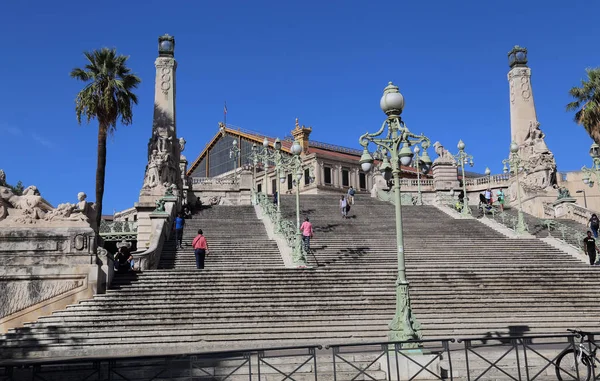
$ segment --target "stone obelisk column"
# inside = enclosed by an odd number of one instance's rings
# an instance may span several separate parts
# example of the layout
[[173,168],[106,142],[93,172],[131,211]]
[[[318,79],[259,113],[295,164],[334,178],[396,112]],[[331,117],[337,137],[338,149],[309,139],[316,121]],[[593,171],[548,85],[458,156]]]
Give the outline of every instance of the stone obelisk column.
[[510,68],[508,75],[510,98],[511,140],[519,145],[519,155],[526,170],[521,173],[519,184],[513,181],[509,187],[509,198],[512,203],[516,203],[517,186],[519,186],[525,198],[531,200],[522,205],[524,211],[537,215],[542,209],[542,204],[538,200],[537,195],[546,195],[547,191],[551,190],[556,181],[556,163],[553,155],[545,143],[545,136],[540,127],[537,117],[532,90],[531,79],[531,70],[527,65],[527,49],[516,46],[507,54]]
[[510,109],[511,131],[511,140],[522,146],[527,136],[531,122],[536,123],[537,119],[534,101],[531,84],[531,70],[527,65],[527,49],[517,46],[515,46],[508,54],[510,70],[508,74],[508,78],[510,91]]
[[[175,185],[175,192],[181,194],[182,184],[180,162],[181,149],[176,130],[176,116],[175,105],[176,97],[175,76],[177,64],[174,58],[175,38],[166,34],[158,38],[158,56],[155,62],[156,71],[155,84],[154,112],[151,137],[148,144],[148,164],[146,168],[143,187],[140,192],[139,202],[135,205],[138,212],[138,248],[143,249],[149,242],[153,230],[151,220],[156,217],[155,209],[157,200],[162,199],[166,196],[167,191]],[[175,198],[170,195],[169,200]]]

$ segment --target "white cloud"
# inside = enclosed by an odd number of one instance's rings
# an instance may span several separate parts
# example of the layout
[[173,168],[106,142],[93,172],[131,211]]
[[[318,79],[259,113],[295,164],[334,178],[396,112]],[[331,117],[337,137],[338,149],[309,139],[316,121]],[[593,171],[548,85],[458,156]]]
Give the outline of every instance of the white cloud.
[[22,130],[17,127],[12,126],[5,124],[0,124],[0,131],[6,133],[7,133],[16,137],[19,137],[23,135]]
[[55,147],[53,143],[50,141],[41,136],[34,132],[32,132],[31,135],[34,140],[43,146],[49,149],[53,149]]

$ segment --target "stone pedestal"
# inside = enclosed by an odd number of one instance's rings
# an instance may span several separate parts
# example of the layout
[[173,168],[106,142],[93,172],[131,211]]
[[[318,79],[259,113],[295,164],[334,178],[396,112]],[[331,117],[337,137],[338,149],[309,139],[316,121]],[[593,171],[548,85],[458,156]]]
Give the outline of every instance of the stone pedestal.
[[21,326],[26,322],[31,322],[42,316],[48,315],[80,300],[91,298],[95,294],[105,292],[108,275],[101,270],[107,257],[99,259],[96,253],[95,232],[89,227],[35,227],[13,227],[0,230],[0,287],[3,291],[0,295],[0,332],[5,332],[10,328]]
[[555,218],[563,218],[568,215],[570,211],[569,206],[569,205],[574,204],[576,203],[576,199],[571,197],[567,197],[556,200],[552,204],[554,208]]
[[455,165],[448,163],[434,163],[432,167],[432,171],[434,186],[434,191],[447,191],[457,189],[460,187],[460,184],[457,177],[457,168]]
[[157,208],[154,202],[148,203],[149,202],[144,203],[140,202],[135,204],[135,207],[137,211],[138,232],[137,233],[137,246],[138,250],[143,250],[148,248],[152,231],[152,223],[150,218],[150,214]]

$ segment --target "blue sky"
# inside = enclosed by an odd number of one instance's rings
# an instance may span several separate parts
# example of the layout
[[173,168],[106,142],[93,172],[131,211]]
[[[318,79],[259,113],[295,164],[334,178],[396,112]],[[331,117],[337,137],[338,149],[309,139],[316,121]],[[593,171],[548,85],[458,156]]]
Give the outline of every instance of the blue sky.
[[360,134],[377,130],[385,117],[379,108],[380,95],[389,80],[398,85],[406,100],[404,120],[414,133],[423,133],[453,151],[459,138],[464,140],[479,172],[487,166],[499,174],[510,142],[507,52],[516,44],[527,47],[538,118],[561,171],[574,170],[591,163],[587,152],[591,141],[581,126],[575,125],[564,107],[570,100],[567,91],[585,76],[584,68],[600,66],[600,52],[597,48],[600,24],[586,21],[586,15],[600,14],[600,2],[595,0],[475,1],[338,1],[205,1],[104,1],[92,8],[70,0],[55,1],[23,0],[3,3],[0,35],[4,36],[2,46],[0,107],[0,164],[11,183],[35,184],[51,203],[74,202],[78,191],[84,191],[94,200],[97,124],[78,127],[74,111],[74,97],[83,85],[69,78],[69,70],[84,63],[83,51],[108,46],[130,56],[129,65],[144,81],[138,91],[140,103],[134,110],[134,125],[121,127],[109,142],[104,213],[127,208],[136,203],[143,180],[147,145],[151,130],[157,36],[168,33],[176,37],[177,81],[177,130],[188,142],[185,153],[191,162],[217,130],[226,99],[228,107],[228,123],[282,138],[294,127],[295,118],[313,127],[312,139],[357,148]]

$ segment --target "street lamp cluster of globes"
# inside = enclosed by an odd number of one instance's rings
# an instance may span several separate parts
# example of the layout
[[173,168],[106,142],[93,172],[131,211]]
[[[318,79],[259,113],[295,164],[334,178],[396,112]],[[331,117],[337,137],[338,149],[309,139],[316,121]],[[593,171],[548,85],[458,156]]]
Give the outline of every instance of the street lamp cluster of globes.
[[[588,168],[584,166],[582,167],[582,171],[584,174],[582,180],[584,184],[590,186],[588,187],[593,187],[595,180],[591,178],[594,176],[598,182],[600,176],[600,147],[597,143],[593,143],[590,148],[589,153],[592,158],[593,164],[592,168]],[[600,187],[600,180],[599,185]]]

